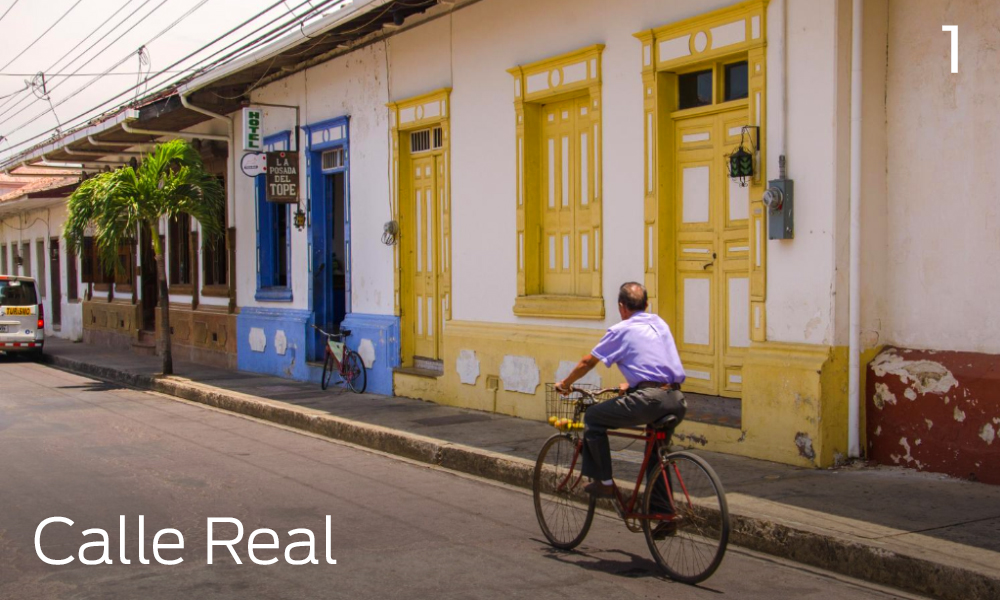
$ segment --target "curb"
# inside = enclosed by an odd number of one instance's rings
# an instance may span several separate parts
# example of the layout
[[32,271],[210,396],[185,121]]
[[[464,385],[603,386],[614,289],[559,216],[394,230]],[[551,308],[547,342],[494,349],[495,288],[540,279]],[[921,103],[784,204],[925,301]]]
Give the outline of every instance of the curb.
[[[317,412],[280,405],[251,395],[223,390],[180,377],[140,375],[47,353],[43,359],[50,365],[91,377],[165,394],[421,462],[531,490],[534,462],[480,449]],[[785,523],[731,513],[731,544],[861,580],[943,600],[1000,599],[1000,579],[980,572],[935,562],[885,549],[876,542],[865,544]]]

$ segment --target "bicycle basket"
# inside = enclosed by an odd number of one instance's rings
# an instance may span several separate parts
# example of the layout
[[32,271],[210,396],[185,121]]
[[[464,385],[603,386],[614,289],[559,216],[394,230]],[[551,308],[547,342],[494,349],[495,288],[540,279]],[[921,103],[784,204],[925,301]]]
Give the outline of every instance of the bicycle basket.
[[[549,423],[561,431],[581,431],[583,427],[583,415],[590,404],[590,398],[579,392],[573,392],[565,396],[556,392],[554,384],[546,384],[546,415]],[[576,384],[572,387],[596,391],[598,387],[585,384]],[[598,395],[596,401],[604,400],[617,395],[616,393]]]

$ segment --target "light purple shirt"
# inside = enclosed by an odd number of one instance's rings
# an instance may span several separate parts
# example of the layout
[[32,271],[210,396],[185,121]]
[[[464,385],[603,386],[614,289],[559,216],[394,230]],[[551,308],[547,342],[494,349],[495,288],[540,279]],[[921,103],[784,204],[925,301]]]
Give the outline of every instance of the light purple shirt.
[[640,312],[610,327],[604,336],[591,352],[592,356],[598,359],[608,367],[616,363],[631,388],[643,381],[667,383],[682,383],[686,377],[669,327],[658,315]]

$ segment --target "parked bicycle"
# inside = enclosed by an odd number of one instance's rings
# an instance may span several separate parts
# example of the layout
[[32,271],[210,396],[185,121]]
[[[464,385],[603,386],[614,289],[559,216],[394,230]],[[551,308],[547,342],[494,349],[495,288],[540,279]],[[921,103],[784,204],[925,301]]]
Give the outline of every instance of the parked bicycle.
[[350,330],[343,329],[338,333],[329,333],[315,325],[311,326],[326,338],[324,366],[321,377],[321,388],[326,391],[335,370],[338,374],[342,383],[346,383],[351,390],[357,393],[365,392],[367,379],[366,370],[362,359],[359,354],[346,346],[346,339],[351,334]]
[[[610,501],[628,529],[633,532],[643,532],[654,560],[672,579],[689,584],[699,583],[712,575],[721,563],[728,543],[730,524],[725,494],[717,475],[703,458],[685,451],[669,452],[670,440],[678,418],[669,415],[645,427],[608,431],[609,436],[644,441],[645,448],[635,487],[626,497],[615,484],[614,496]],[[592,390],[575,386],[567,396],[561,396],[551,384],[547,384],[546,400],[549,423],[561,430],[545,442],[539,454],[533,476],[533,491],[536,514],[543,533],[552,545],[561,549],[572,549],[581,543],[590,529],[598,500],[582,491],[586,481],[581,471],[583,442],[583,417],[587,409],[598,402],[620,396],[618,388]],[[663,480],[670,511],[654,511],[654,483]],[[659,527],[664,521],[673,525]]]

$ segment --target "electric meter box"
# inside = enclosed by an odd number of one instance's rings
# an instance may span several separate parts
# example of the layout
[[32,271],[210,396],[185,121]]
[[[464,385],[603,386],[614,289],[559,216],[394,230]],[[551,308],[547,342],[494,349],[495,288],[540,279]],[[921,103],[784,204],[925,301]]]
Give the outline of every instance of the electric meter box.
[[768,210],[768,238],[772,240],[793,239],[794,235],[793,209],[794,205],[794,188],[793,181],[789,179],[778,179],[770,181],[767,189],[764,194],[763,201]]

